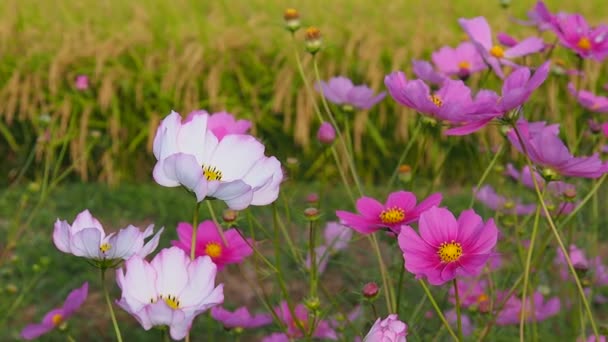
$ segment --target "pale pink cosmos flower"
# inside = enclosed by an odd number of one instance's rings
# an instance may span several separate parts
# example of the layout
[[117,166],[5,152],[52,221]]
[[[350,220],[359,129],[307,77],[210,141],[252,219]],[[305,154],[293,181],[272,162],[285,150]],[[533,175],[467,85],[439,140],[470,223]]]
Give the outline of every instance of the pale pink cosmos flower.
[[568,87],[569,92],[574,96],[583,107],[593,112],[602,113],[608,113],[608,97],[596,95],[591,92],[584,90],[576,90],[575,86],[569,82]]
[[[588,270],[590,267],[590,263],[587,259],[583,251],[573,244],[570,244],[568,254],[572,263],[572,264],[575,269]],[[566,259],[561,249],[557,247],[556,256],[554,260],[554,264],[558,266],[561,279],[566,281],[571,275]]]
[[475,191],[475,199],[479,201],[490,209],[507,214],[518,215],[528,215],[536,211],[536,204],[522,204],[520,199],[511,200],[496,193],[494,189],[489,185],[484,185],[483,187]]
[[[506,174],[526,187],[535,190],[533,175],[538,185],[541,190],[545,188],[546,182],[538,172],[532,170],[527,166],[522,167],[521,171],[515,168],[510,162],[506,167]],[[560,181],[550,181],[547,187],[548,192],[554,196],[559,197],[572,197],[573,194],[576,195],[576,187],[572,184]]]
[[328,82],[321,81],[315,85],[315,89],[323,94],[327,100],[335,104],[340,105],[349,110],[356,108],[365,110],[369,109],[374,105],[381,101],[385,97],[386,93],[382,92],[375,96],[372,89],[364,85],[357,85],[355,86],[351,80],[342,76],[331,78]]
[[512,129],[507,133],[507,137],[513,146],[522,153],[526,153],[533,163],[537,164],[546,168],[551,172],[566,176],[588,178],[598,178],[608,171],[608,165],[603,162],[597,154],[587,157],[574,157],[570,152],[558,135],[559,125],[547,125],[543,122],[529,123],[521,118],[516,125],[522,140],[523,148],[514,129]]
[[88,295],[88,284],[86,281],[81,287],[70,292],[65,301],[62,307],[53,309],[45,315],[41,323],[37,324],[29,324],[22,330],[21,335],[22,339],[30,340],[35,339],[44,334],[45,334],[58,327],[73,315],[75,311],[79,309],[86,299]]
[[[299,304],[294,307],[294,315],[290,312],[289,307],[286,301],[282,301],[279,306],[275,308],[275,312],[279,318],[287,328],[286,335],[290,338],[295,339],[304,337],[302,330],[308,331],[310,325],[308,312],[303,304]],[[330,340],[337,340],[338,338],[337,334],[330,326],[328,322],[324,320],[319,320],[321,321],[315,322],[316,326],[315,330],[312,335],[313,337]]]
[[266,157],[264,154],[265,146],[255,138],[249,135],[231,134],[225,135],[220,141],[208,128],[208,114],[200,112],[192,116],[189,121],[182,122],[181,116],[174,111],[161,122],[154,139],[153,150],[157,161],[152,175],[158,184],[169,187],[183,186],[195,194],[198,202],[210,197],[222,200],[232,209],[241,210],[251,205],[266,205],[276,200],[283,175],[280,162],[274,157]]
[[420,215],[431,207],[439,205],[442,199],[442,195],[438,193],[433,194],[416,206],[417,199],[414,193],[403,191],[390,193],[384,205],[372,198],[363,196],[357,200],[356,207],[360,215],[345,211],[336,211],[336,214],[342,224],[351,228],[363,234],[369,234],[384,228],[388,228],[398,235],[402,225],[411,223],[417,221]]
[[475,276],[479,275],[492,253],[497,241],[498,231],[492,219],[484,223],[479,215],[470,209],[463,211],[457,221],[449,210],[442,208],[432,207],[421,214],[418,224],[420,235],[410,226],[403,226],[397,238],[405,260],[405,268],[417,278],[426,277],[431,285],[441,285],[459,276]]
[[[468,315],[462,312],[461,317],[462,331],[464,336],[470,336],[472,333],[474,328]],[[454,329],[458,329],[457,320],[457,313],[455,309],[452,309],[444,313],[446,319],[450,325]]]
[[89,87],[89,80],[88,76],[84,75],[78,75],[75,80],[75,86],[77,90],[82,90],[80,91],[87,90]]
[[216,136],[218,140],[222,140],[224,136],[231,134],[247,134],[252,125],[251,121],[242,119],[238,120],[231,114],[227,112],[217,112],[210,115],[205,110],[199,110],[189,113],[185,121],[186,122],[190,121],[197,115],[209,115],[207,123],[207,129],[211,131]]
[[384,319],[378,318],[375,322],[366,336],[364,337],[363,342],[406,342],[407,331],[408,329],[407,324],[399,320],[398,316],[395,314],[390,314]]
[[517,66],[510,59],[527,55],[541,51],[544,47],[544,43],[542,39],[537,37],[530,37],[511,47],[505,50],[502,46],[493,44],[492,39],[492,33],[489,25],[487,21],[483,16],[470,19],[462,18],[458,20],[460,25],[466,33],[471,41],[473,42],[481,55],[499,77],[503,78],[504,74],[501,68],[501,64],[506,64],[510,66]]
[[608,337],[603,335],[599,337],[599,339],[598,341],[594,335],[591,335],[593,336],[589,336],[586,340],[584,340],[581,338],[577,339],[577,342],[584,342],[582,341],[591,342],[606,342],[608,341]]
[[[245,240],[234,227],[223,232],[223,240],[218,227],[212,220],[207,220],[200,223],[197,230],[195,249],[195,256],[209,256],[217,266],[218,270],[222,270],[226,265],[241,263],[244,259],[252,254],[254,250],[249,246],[254,243],[252,239]],[[172,245],[180,248],[189,254],[191,250],[192,234],[192,225],[184,222],[180,222],[177,227],[178,241],[171,241]]]
[[143,233],[139,228],[131,225],[107,236],[101,224],[88,210],[83,210],[75,219],[71,225],[66,221],[57,220],[54,225],[53,242],[60,251],[100,262],[106,267],[111,267],[120,260],[126,260],[135,255],[144,257],[153,252],[158,245],[160,236],[164,228],[160,229],[148,242],[144,243],[146,239],[153,235],[153,225],[149,225]]
[[433,84],[440,85],[449,77],[441,72],[435,70],[433,66],[430,62],[422,60],[412,60],[412,70],[416,77],[424,81]]
[[554,25],[554,16],[563,16],[567,14],[563,12],[560,12],[555,15],[553,15],[542,1],[538,1],[534,7],[529,11],[528,10],[527,14],[529,21],[514,19],[514,21],[520,24],[528,26],[536,26],[539,31],[543,31],[553,29]]
[[171,337],[175,340],[183,339],[190,329],[193,319],[198,315],[224,302],[223,284],[215,286],[217,267],[208,256],[199,257],[192,261],[183,250],[176,247],[161,250],[150,262],[138,256],[134,256],[125,263],[125,269],[118,269],[116,275],[118,285],[122,291],[121,299],[116,304],[135,317],[145,330],[149,330],[154,326],[168,326]]
[[562,45],[570,49],[582,58],[589,58],[602,62],[608,55],[608,25],[600,25],[596,27],[592,27],[588,24],[583,16],[579,14],[566,14],[559,16],[553,16],[552,29],[559,39]]
[[272,334],[267,336],[262,339],[262,342],[290,342],[290,338],[286,334],[282,333],[274,333]]
[[[522,302],[518,297],[512,296],[507,300],[502,311],[497,315],[496,324],[501,326],[506,325],[519,324],[522,310],[524,311],[525,321],[530,322],[535,321],[540,322],[558,314],[560,311],[560,298],[554,297],[545,302],[542,294],[539,292],[535,292],[532,297],[527,299],[525,307],[523,307]],[[507,293],[499,293],[498,297],[504,297]]]
[[241,307],[232,312],[227,310],[220,306],[211,308],[211,316],[216,320],[222,323],[227,328],[244,328],[248,329],[262,327],[271,324],[273,319],[270,314],[260,314],[252,315],[246,307]]
[[333,126],[328,122],[323,122],[320,126],[317,133],[317,137],[318,141],[324,144],[330,144],[334,141],[336,136],[336,132]]
[[[352,237],[352,230],[345,226],[337,222],[328,222],[325,227],[324,234],[325,241],[322,245],[315,247],[317,266],[317,273],[323,273],[329,261],[330,256],[342,250],[346,249]],[[305,263],[305,268],[310,269],[312,260],[309,252]]]
[[472,74],[487,69],[487,67],[482,57],[477,50],[474,44],[470,42],[463,42],[455,48],[445,46],[432,54],[432,60],[434,64],[441,73],[451,76],[456,76],[462,79],[465,79]]

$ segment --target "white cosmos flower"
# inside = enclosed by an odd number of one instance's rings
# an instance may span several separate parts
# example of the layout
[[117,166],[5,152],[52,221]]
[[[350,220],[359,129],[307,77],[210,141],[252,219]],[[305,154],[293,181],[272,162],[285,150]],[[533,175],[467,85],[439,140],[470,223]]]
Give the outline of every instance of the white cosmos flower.
[[198,202],[210,196],[224,201],[231,209],[241,210],[251,205],[265,205],[273,202],[278,197],[279,187],[283,177],[280,162],[274,157],[266,157],[264,154],[265,146],[254,137],[242,134],[228,134],[220,140],[207,128],[208,114],[201,110],[184,122],[179,114],[173,111],[161,123],[154,138],[153,151],[157,161],[153,173],[154,178],[159,185],[170,187],[183,186],[195,194]]
[[151,253],[158,246],[160,235],[164,228],[162,228],[146,243],[144,244],[145,239],[153,235],[153,225],[148,226],[144,232],[132,225],[113,233],[107,235],[99,221],[90,214],[89,210],[83,210],[75,219],[71,225],[66,221],[57,220],[54,226],[53,239],[55,245],[60,251],[89,259],[108,263],[100,264],[100,266],[107,267],[120,260],[126,260],[135,255],[144,257]]
[[117,282],[122,291],[121,299],[116,304],[135,317],[145,330],[149,330],[154,326],[169,326],[171,337],[176,340],[183,339],[188,332],[194,318],[199,314],[224,302],[223,285],[214,286],[217,268],[209,256],[201,256],[192,261],[181,248],[173,247],[160,251],[150,263],[138,256],[134,256],[125,263],[125,270],[117,269]]

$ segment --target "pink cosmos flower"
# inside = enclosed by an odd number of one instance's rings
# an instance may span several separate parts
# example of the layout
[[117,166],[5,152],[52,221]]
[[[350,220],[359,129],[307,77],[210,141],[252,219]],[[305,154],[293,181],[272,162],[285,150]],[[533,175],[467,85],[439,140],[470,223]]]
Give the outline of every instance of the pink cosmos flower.
[[[597,154],[587,157],[574,157],[569,151],[558,135],[559,125],[547,125],[543,122],[529,123],[521,118],[516,125],[529,158],[536,164],[540,165],[562,175],[567,176],[589,178],[597,178],[604,174],[608,169],[608,165],[602,162]],[[515,148],[521,152],[525,153],[514,129],[511,129],[507,134],[508,139]]]
[[[319,246],[315,247],[315,258],[317,266],[316,270],[319,275],[324,272],[328,264],[330,255],[328,247],[324,245]],[[312,258],[310,253],[307,253],[307,257],[305,261],[305,265],[304,265],[307,270],[310,270],[312,263]]]
[[[560,310],[560,302],[559,298],[555,297],[545,302],[543,296],[540,292],[535,292],[531,298],[527,299],[525,308],[522,308],[522,302],[519,298],[512,296],[508,299],[502,311],[498,315],[496,321],[496,325],[504,325],[519,324],[520,320],[521,311],[525,310],[525,318],[526,322],[530,322],[534,320],[540,322],[558,314]],[[504,296],[506,293],[498,294]]]
[[121,299],[116,304],[135,317],[145,330],[149,330],[154,326],[168,326],[172,338],[176,340],[183,339],[190,329],[193,319],[198,315],[217,305],[224,302],[223,283],[215,287],[216,266],[208,256],[199,257],[192,261],[183,250],[176,247],[172,247],[159,252],[150,263],[138,256],[134,256],[125,263],[125,270],[119,268],[116,275],[118,285],[122,291]]
[[[325,271],[330,256],[342,250],[346,249],[352,237],[352,230],[345,226],[336,222],[327,222],[324,232],[324,236],[325,240],[323,245],[317,246],[315,249],[317,265],[317,271],[319,274]],[[305,262],[305,268],[310,269],[312,260],[310,253],[309,253]]]
[[517,45],[518,41],[513,37],[508,34],[503,32],[499,32],[496,37],[497,37],[498,42],[502,45],[508,47],[512,47],[516,45]]
[[265,157],[264,152],[265,146],[252,136],[236,134],[226,135],[220,140],[208,130],[208,114],[201,112],[192,115],[189,121],[182,122],[181,117],[178,113],[173,112],[161,122],[154,139],[153,149],[157,162],[152,175],[158,184],[169,187],[183,186],[194,193],[199,202],[208,197],[213,197],[224,201],[231,209],[241,210],[251,205],[265,205],[273,202],[278,196],[279,188],[283,175],[280,163],[275,157]]
[[[289,307],[286,301],[282,301],[279,306],[275,308],[275,312],[279,318],[287,328],[287,336],[291,338],[301,338],[305,335],[301,332],[300,325],[306,332],[309,327],[308,312],[303,304],[299,304],[294,307],[294,312],[295,318],[290,312]],[[327,321],[323,320],[316,322],[316,328],[312,335],[318,338],[333,340],[337,340],[338,338],[336,332],[332,329]]]
[[413,72],[418,78],[424,81],[432,84],[441,85],[448,77],[444,74],[435,70],[432,64],[426,61],[422,60],[413,60],[412,62]]
[[[554,15],[550,12],[546,6],[542,1],[538,1],[535,6],[531,10],[526,13],[529,19],[528,21],[520,20],[514,20],[523,25],[532,26],[536,26],[539,31],[543,31],[553,29]],[[556,16],[562,16],[566,14],[563,12],[559,12]]]
[[88,76],[84,75],[78,75],[75,80],[75,86],[77,90],[79,90],[83,91],[88,89],[89,87],[89,80]]
[[332,125],[328,122],[323,122],[320,126],[318,131],[317,134],[317,138],[321,143],[326,144],[330,144],[335,140],[336,134],[335,130]]
[[42,335],[47,333],[56,328],[72,316],[77,309],[79,309],[86,299],[88,295],[88,284],[86,281],[81,287],[70,292],[62,307],[53,309],[46,314],[40,324],[29,324],[22,330],[21,335],[22,339],[30,340],[35,339]]
[[470,42],[463,42],[455,48],[445,46],[432,54],[432,60],[434,64],[441,73],[451,76],[455,75],[463,80],[472,74],[486,69],[487,67],[482,57],[477,50],[474,44]]
[[135,255],[144,257],[153,252],[158,245],[160,235],[164,228],[160,229],[148,242],[144,244],[145,239],[153,235],[153,225],[149,225],[143,233],[138,228],[131,225],[107,236],[101,224],[88,210],[83,210],[75,219],[71,225],[66,221],[57,220],[54,225],[53,242],[60,251],[77,256],[95,260],[102,263],[104,267],[113,267],[115,262],[122,260],[126,260]]
[[[530,170],[529,166],[524,166],[520,171],[514,167],[510,162],[506,167],[506,174],[515,180],[522,183],[526,187],[530,189],[535,189],[534,183],[532,174],[535,177],[540,189],[544,189],[546,182],[538,172]],[[547,188],[548,192],[554,196],[559,197],[572,197],[572,194],[576,195],[576,189],[574,185],[560,181],[551,181]]]
[[588,24],[583,16],[579,14],[565,14],[560,16],[553,16],[552,28],[559,39],[562,45],[570,49],[582,58],[589,58],[602,62],[608,55],[608,25],[600,25],[596,27],[592,27]]
[[495,211],[498,211],[506,214],[519,215],[524,216],[536,212],[536,204],[522,204],[519,199],[509,200],[503,196],[497,194],[493,188],[489,185],[486,185],[475,192],[475,198],[489,208]]
[[448,209],[434,207],[420,214],[419,225],[420,236],[411,226],[403,226],[398,237],[399,246],[403,252],[406,270],[414,274],[417,278],[426,277],[431,285],[440,285],[453,279],[457,276],[478,276],[488,260],[497,241],[498,231],[492,218],[484,224],[480,216],[470,209],[463,211],[457,221],[452,213]]
[[356,207],[360,215],[344,211],[336,211],[336,214],[342,224],[347,226],[363,234],[369,234],[374,232],[383,228],[388,228],[396,234],[400,232],[402,225],[415,222],[423,212],[434,206],[439,205],[442,199],[442,195],[438,193],[433,194],[416,206],[416,197],[412,192],[398,191],[390,194],[387,199],[384,205],[372,198],[364,196],[357,200]]
[[245,134],[248,132],[252,125],[251,121],[247,120],[238,120],[231,114],[227,112],[219,112],[209,115],[205,110],[200,110],[189,113],[184,123],[191,121],[196,115],[208,115],[207,127],[217,138],[220,142],[224,136],[231,134]]
[[[252,254],[254,250],[249,246],[254,243],[252,239],[244,240],[234,227],[223,232],[225,244],[219,232],[220,228],[211,220],[207,220],[200,223],[197,229],[195,252],[196,256],[208,255],[217,266],[218,270],[222,270],[227,264],[232,264],[241,263],[244,259]],[[172,245],[178,247],[190,255],[192,236],[192,225],[184,222],[180,222],[177,227],[178,241],[171,241]]]
[[315,85],[315,89],[323,94],[327,100],[335,104],[340,105],[349,110],[354,108],[367,110],[380,101],[387,95],[384,91],[375,96],[373,90],[364,85],[359,85],[355,86],[351,80],[343,76],[339,76],[330,79],[328,82],[321,81]]
[[[470,336],[472,333],[474,328],[468,315],[463,313],[461,316],[462,331],[464,336]],[[457,313],[455,309],[452,309],[444,313],[446,319],[450,325],[454,329],[458,329],[457,322]]]
[[475,45],[481,55],[499,77],[503,78],[504,75],[500,65],[505,64],[513,66],[516,65],[508,60],[510,59],[527,55],[541,51],[544,47],[544,41],[537,37],[530,37],[524,40],[512,47],[505,49],[499,45],[494,45],[492,41],[492,34],[487,20],[483,17],[478,17],[470,19],[459,18],[459,23],[470,39]]
[[[590,264],[585,255],[583,251],[579,249],[576,245],[572,244],[569,247],[569,256],[572,263],[575,269],[582,269],[587,270],[590,268]],[[561,279],[566,281],[571,275],[564,255],[561,249],[557,247],[556,256],[554,260],[554,264],[558,266]]]
[[[467,277],[458,280],[457,285],[459,293],[460,304],[463,308],[476,307],[482,312],[486,312],[489,308],[488,285],[486,280],[472,277]],[[455,293],[454,288],[450,286],[448,301],[456,306]]]
[[608,97],[596,95],[591,92],[583,90],[576,90],[575,86],[571,83],[568,84],[568,89],[571,94],[576,97],[579,103],[585,108],[593,112],[602,113],[608,113]]
[[[586,342],[606,342],[608,341],[608,337],[606,336],[600,336],[598,341],[593,334],[592,336],[591,336],[589,336],[586,340]],[[578,341],[576,342],[581,342],[583,341],[582,338],[580,338],[576,340]]]
[[262,314],[252,315],[246,307],[241,307],[232,312],[229,311],[219,306],[211,308],[211,316],[216,320],[222,323],[227,328],[257,328],[271,324],[273,319],[270,314]]
[[282,333],[274,333],[270,335],[263,338],[262,341],[263,342],[290,342],[290,338],[286,334]]
[[382,341],[399,342],[406,342],[406,339],[408,327],[405,323],[399,320],[397,314],[390,314],[384,319],[378,318],[373,325],[368,333],[363,340],[363,342],[378,342]]
[[389,94],[400,104],[413,109],[422,114],[428,115],[434,118],[451,122],[459,122],[464,119],[464,115],[472,104],[471,91],[462,81],[456,80],[446,79],[437,92],[432,92],[428,85],[421,80],[416,80],[408,81],[402,72],[394,72],[385,77],[385,84],[389,91]]
[[472,133],[480,129],[496,118],[498,118],[515,109],[523,105],[530,97],[533,91],[535,90],[544,82],[548,75],[550,67],[549,62],[545,62],[532,75],[530,69],[522,67],[517,69],[505,79],[502,87],[502,91],[500,96],[492,91],[486,90],[479,91],[475,97],[474,103],[466,110],[466,114],[462,120],[464,124],[446,131],[445,135],[463,135]]

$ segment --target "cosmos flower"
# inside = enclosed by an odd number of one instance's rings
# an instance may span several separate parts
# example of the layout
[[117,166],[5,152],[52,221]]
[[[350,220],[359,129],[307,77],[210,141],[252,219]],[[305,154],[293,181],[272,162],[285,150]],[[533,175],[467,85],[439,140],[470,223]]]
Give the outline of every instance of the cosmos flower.
[[[459,294],[460,304],[463,308],[476,307],[482,312],[486,312],[489,308],[488,285],[487,280],[473,277],[466,277],[458,280],[457,285]],[[455,292],[454,287],[450,287],[448,301],[456,306]]]
[[275,157],[266,157],[264,154],[265,146],[253,137],[248,135],[232,134],[226,135],[220,140],[208,130],[208,114],[201,112],[192,116],[189,121],[182,122],[179,113],[173,112],[161,122],[154,139],[153,150],[157,161],[152,175],[158,184],[169,187],[183,186],[195,194],[198,202],[210,197],[222,200],[232,209],[241,210],[251,205],[265,205],[273,202],[278,196],[279,188],[283,175],[280,163]]
[[[324,237],[325,239],[324,244],[317,246],[315,249],[317,265],[317,271],[319,274],[324,272],[328,263],[330,256],[342,250],[346,249],[352,237],[352,230],[345,226],[337,222],[328,222],[324,230]],[[309,253],[305,262],[305,267],[310,270],[312,259],[310,253]]]
[[373,90],[364,85],[359,85],[355,86],[351,80],[342,76],[331,78],[328,82],[321,81],[315,85],[315,89],[323,94],[327,100],[335,104],[343,106],[346,110],[359,109],[367,110],[379,102],[385,97],[386,93],[382,92],[375,96]]
[[332,125],[328,122],[323,122],[320,126],[317,133],[317,138],[321,143],[326,144],[330,144],[334,141],[336,136],[336,132]]
[[469,42],[463,42],[455,48],[445,46],[432,54],[432,60],[437,69],[442,73],[451,76],[456,76],[463,80],[467,78],[472,74],[487,69],[487,66],[473,43]]
[[89,80],[88,76],[84,75],[78,75],[75,80],[75,88],[82,91],[87,90],[89,87]]
[[492,219],[484,223],[479,215],[470,209],[463,211],[457,221],[448,209],[433,207],[422,213],[418,223],[420,235],[410,226],[403,226],[397,238],[405,260],[405,268],[418,278],[426,277],[431,285],[441,285],[459,276],[475,276],[479,275],[492,253],[497,241],[498,231]]
[[[468,315],[462,312],[461,317],[462,331],[464,336],[470,336],[472,333],[474,328]],[[455,309],[452,309],[444,313],[446,319],[450,325],[454,329],[458,329],[457,322],[457,313]]]
[[148,242],[144,244],[145,239],[153,235],[153,225],[148,226],[143,233],[138,228],[131,225],[114,233],[106,235],[101,223],[87,210],[83,210],[75,219],[71,225],[66,221],[57,220],[54,225],[53,240],[56,247],[62,252],[94,260],[99,263],[99,267],[112,267],[121,260],[126,260],[135,255],[144,257],[153,252],[158,245],[160,235],[164,228],[160,229]]
[[262,339],[262,342],[290,342],[290,338],[286,334],[282,333],[274,333],[272,334],[267,336]]
[[603,113],[608,113],[608,97],[596,95],[591,92],[584,90],[576,90],[575,86],[569,82],[568,87],[569,92],[575,97],[582,106],[592,112]]
[[600,25],[596,27],[592,27],[588,24],[583,16],[579,14],[565,14],[560,16],[555,16],[552,23],[552,29],[559,39],[562,45],[570,49],[582,58],[589,58],[602,62],[608,55],[608,25]]
[[[573,266],[575,269],[584,270],[588,270],[590,267],[590,263],[587,259],[583,251],[573,244],[569,246],[568,256],[569,256]],[[563,280],[567,280],[570,276],[570,271],[568,267],[566,259],[561,249],[557,247],[556,256],[553,263],[559,267],[560,276]]]
[[[535,322],[540,322],[558,314],[560,311],[560,298],[554,297],[545,302],[542,294],[539,292],[535,292],[531,297],[527,299],[525,308],[522,307],[522,302],[519,297],[512,296],[507,300],[502,311],[497,315],[496,324],[501,326],[506,325],[519,324],[522,310],[526,311],[524,312],[526,322],[537,321]],[[498,297],[506,295],[506,293],[500,294],[500,292]]]
[[497,194],[493,188],[489,185],[485,185],[475,192],[475,198],[489,208],[495,211],[501,212],[506,214],[519,215],[524,216],[536,212],[536,204],[522,204],[519,199],[511,200],[508,199],[503,196]]
[[[195,251],[195,256],[209,256],[217,266],[218,270],[222,270],[228,264],[232,264],[241,263],[244,259],[252,254],[254,250],[249,246],[254,243],[252,239],[245,240],[234,227],[223,232],[224,241],[219,231],[220,227],[215,224],[212,220],[207,220],[200,223],[197,229]],[[178,240],[170,242],[174,246],[178,247],[190,255],[192,238],[192,225],[184,222],[179,222],[177,228]]]
[[219,112],[209,115],[205,110],[200,110],[189,113],[184,123],[191,121],[196,115],[208,115],[207,125],[207,129],[211,131],[217,138],[220,142],[224,136],[231,134],[245,134],[248,132],[252,125],[251,121],[247,120],[238,120],[231,114],[227,112]]
[[539,31],[543,31],[552,29],[554,24],[554,16],[562,16],[566,14],[564,12],[560,12],[555,15],[553,15],[542,1],[538,1],[534,7],[531,10],[527,12],[528,20],[514,20],[522,25],[531,26],[536,26]]
[[[279,306],[275,308],[275,312],[279,318],[287,328],[286,335],[291,338],[302,338],[304,335],[301,329],[302,327],[306,332],[309,327],[309,315],[307,310],[303,304],[299,304],[295,306],[293,316],[286,301],[282,301]],[[337,340],[338,338],[336,333],[330,326],[328,322],[324,320],[316,322],[316,328],[312,335],[314,337],[331,340]]]
[[405,323],[399,320],[397,314],[390,314],[384,319],[378,318],[370,329],[370,330],[363,340],[363,342],[378,342],[382,341],[399,342],[406,342],[406,339],[408,327]]
[[417,221],[420,215],[431,207],[439,205],[442,199],[442,195],[438,193],[433,194],[416,206],[416,197],[412,192],[399,191],[390,193],[384,205],[372,198],[364,196],[357,200],[356,207],[360,215],[344,211],[336,211],[336,214],[342,224],[351,228],[363,234],[369,234],[384,228],[388,228],[395,233],[399,233],[402,225],[411,223]]
[[574,157],[569,151],[558,135],[559,125],[547,125],[543,122],[529,123],[521,118],[516,125],[522,140],[525,152],[514,129],[511,129],[507,134],[508,139],[514,147],[522,153],[526,153],[533,163],[537,164],[546,168],[543,172],[547,174],[559,174],[566,176],[588,178],[597,178],[604,174],[608,169],[608,165],[603,162],[597,154],[587,157]]
[[41,323],[37,324],[29,324],[22,330],[21,335],[22,339],[30,340],[35,339],[42,335],[47,333],[56,328],[69,319],[73,315],[75,311],[79,309],[86,299],[88,295],[88,284],[86,281],[81,287],[70,292],[62,307],[53,309],[45,315]]
[[527,55],[541,51],[544,47],[544,43],[542,39],[537,37],[530,37],[524,40],[512,47],[505,49],[499,45],[494,45],[492,41],[492,33],[487,21],[483,16],[470,19],[459,18],[459,23],[470,39],[475,45],[481,55],[499,77],[503,78],[504,74],[501,68],[501,64],[506,64],[510,66],[516,66],[510,59]]
[[117,282],[122,292],[121,299],[116,303],[135,318],[146,331],[155,326],[168,326],[171,337],[175,340],[183,339],[190,329],[193,319],[198,315],[217,305],[224,303],[223,284],[215,287],[215,280],[217,267],[208,256],[199,257],[192,261],[183,250],[176,247],[171,247],[160,252],[149,262],[136,255],[125,262],[125,270],[118,268],[116,276]]
[[412,69],[414,74],[420,79],[424,81],[432,84],[441,85],[448,77],[444,74],[435,70],[432,64],[426,61],[422,60],[412,60]]
[[222,323],[227,328],[233,328],[235,329],[244,328],[248,329],[262,327],[271,324],[273,320],[271,314],[262,314],[252,315],[246,307],[241,307],[232,312],[229,311],[220,306],[211,308],[211,316],[216,320]]

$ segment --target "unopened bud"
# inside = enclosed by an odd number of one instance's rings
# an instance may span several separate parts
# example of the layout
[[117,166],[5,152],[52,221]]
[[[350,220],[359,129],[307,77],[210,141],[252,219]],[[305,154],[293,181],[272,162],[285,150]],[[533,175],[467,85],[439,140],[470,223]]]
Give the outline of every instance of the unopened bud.
[[308,220],[316,220],[319,216],[320,212],[319,209],[313,207],[309,207],[304,210],[304,214]]
[[369,282],[364,285],[362,291],[363,296],[368,299],[374,299],[378,296],[379,292],[379,288],[377,284],[374,282]]
[[546,168],[542,170],[541,174],[545,181],[548,182],[553,181],[558,179],[558,173],[554,170],[550,168]]
[[307,51],[313,55],[314,55],[321,49],[322,45],[322,37],[321,32],[318,28],[314,27],[308,27],[305,32],[305,46]]
[[316,193],[311,193],[306,196],[306,202],[310,204],[315,204],[319,202],[319,195]]
[[230,223],[236,221],[236,220],[238,216],[238,212],[234,210],[230,209],[225,209],[222,214],[222,219],[223,217],[224,222]]
[[571,188],[567,188],[562,194],[566,199],[571,200],[575,198],[576,198],[577,193],[575,188],[573,187],[569,187]]
[[331,124],[327,122],[323,122],[320,126],[318,131],[317,134],[317,139],[322,143],[326,144],[330,144],[334,141],[336,136],[336,132],[334,128]]
[[284,14],[285,26],[287,30],[293,33],[295,32],[301,27],[300,18],[299,14],[297,10],[292,8],[289,8],[285,10]]
[[317,311],[320,307],[321,303],[320,304],[320,299],[317,297],[313,297],[311,298],[305,299],[304,304],[308,311],[313,312]]
[[403,183],[409,182],[412,178],[412,167],[406,164],[404,164],[399,166],[398,171],[399,178]]

